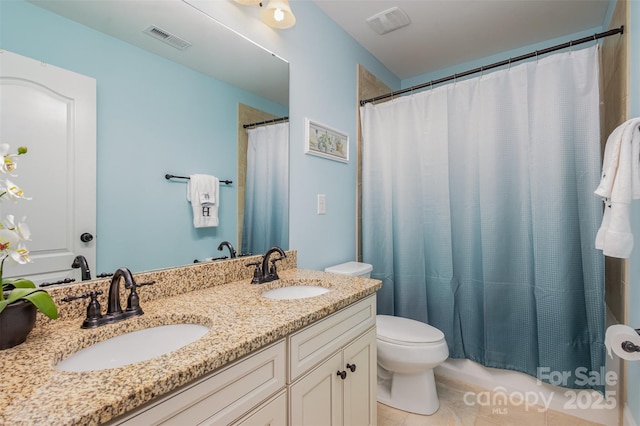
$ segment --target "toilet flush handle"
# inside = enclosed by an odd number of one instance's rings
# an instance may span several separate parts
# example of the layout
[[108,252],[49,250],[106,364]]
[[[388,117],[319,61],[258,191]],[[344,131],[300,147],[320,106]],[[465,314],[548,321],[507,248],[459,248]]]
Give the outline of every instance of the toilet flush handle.
[[346,368],[350,370],[351,372],[355,372],[356,370],[356,366],[355,364],[351,364],[347,363]]

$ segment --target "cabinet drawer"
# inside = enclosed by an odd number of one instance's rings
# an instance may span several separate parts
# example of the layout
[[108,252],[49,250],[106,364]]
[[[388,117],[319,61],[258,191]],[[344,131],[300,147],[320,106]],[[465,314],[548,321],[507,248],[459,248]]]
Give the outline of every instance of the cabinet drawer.
[[161,399],[150,407],[143,408],[120,424],[133,425],[169,425],[228,424],[241,416],[285,386],[286,344],[283,340],[231,365],[226,368],[173,393]]
[[302,374],[321,362],[333,353],[375,324],[376,309],[375,294],[327,317],[290,336],[289,341],[290,368],[289,373],[289,383],[293,382]]
[[282,391],[281,393],[270,401],[262,405],[253,412],[249,414],[233,425],[239,426],[253,426],[257,425],[280,426],[287,426],[287,395],[285,391]]

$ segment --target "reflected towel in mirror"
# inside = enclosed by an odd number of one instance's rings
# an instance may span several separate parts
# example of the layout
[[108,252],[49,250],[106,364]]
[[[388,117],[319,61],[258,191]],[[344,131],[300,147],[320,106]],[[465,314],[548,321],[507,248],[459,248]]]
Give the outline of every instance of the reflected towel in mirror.
[[193,223],[195,228],[208,227],[216,227],[219,223],[218,213],[219,205],[219,179],[214,176],[201,174],[190,175],[187,187],[187,200],[191,202],[193,213]]

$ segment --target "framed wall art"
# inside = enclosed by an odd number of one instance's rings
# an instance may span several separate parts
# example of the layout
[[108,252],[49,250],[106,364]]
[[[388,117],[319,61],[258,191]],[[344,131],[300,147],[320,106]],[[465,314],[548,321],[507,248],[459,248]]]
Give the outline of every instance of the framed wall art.
[[349,139],[348,135],[344,133],[310,119],[306,117],[305,130],[305,153],[333,160],[347,163],[349,160]]

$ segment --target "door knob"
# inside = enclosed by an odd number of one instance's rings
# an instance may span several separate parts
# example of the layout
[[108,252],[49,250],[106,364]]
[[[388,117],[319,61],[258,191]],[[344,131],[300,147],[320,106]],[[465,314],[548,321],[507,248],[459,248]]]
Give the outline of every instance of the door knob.
[[90,233],[86,233],[86,232],[82,234],[81,233],[80,239],[82,242],[87,243],[93,240],[93,235]]
[[350,370],[351,372],[355,372],[356,370],[356,366],[355,364],[351,364],[347,363],[346,368]]
[[347,375],[347,372],[345,371],[338,371],[337,374],[342,380],[345,380]]

